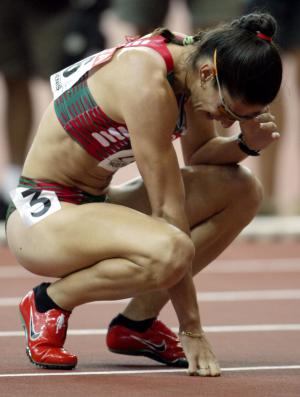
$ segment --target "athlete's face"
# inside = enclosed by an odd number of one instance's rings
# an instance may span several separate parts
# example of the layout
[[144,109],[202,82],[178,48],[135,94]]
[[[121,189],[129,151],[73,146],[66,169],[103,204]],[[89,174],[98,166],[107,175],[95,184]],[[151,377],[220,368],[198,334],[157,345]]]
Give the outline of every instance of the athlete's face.
[[215,50],[214,57],[214,64],[202,65],[200,68],[200,79],[192,87],[191,91],[192,101],[195,109],[204,111],[209,119],[220,121],[223,127],[228,128],[236,121],[242,122],[245,121],[250,120],[255,117],[263,111],[264,106],[260,105],[249,105],[238,99],[232,98],[226,89],[222,89],[218,76],[218,73],[216,59],[217,53]]
[[265,107],[261,105],[252,105],[246,104],[240,100],[234,100],[229,94],[227,90],[222,91],[219,85],[217,90],[218,96],[215,105],[214,109],[206,111],[207,118],[216,120],[220,122],[224,128],[228,128],[237,121],[242,122],[250,120],[262,113]]

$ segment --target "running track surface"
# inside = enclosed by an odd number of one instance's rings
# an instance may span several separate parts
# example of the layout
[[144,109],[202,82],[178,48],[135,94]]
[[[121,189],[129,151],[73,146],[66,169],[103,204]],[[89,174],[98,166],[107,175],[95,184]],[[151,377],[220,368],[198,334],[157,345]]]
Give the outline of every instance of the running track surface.
[[[300,311],[299,307],[300,293],[300,240],[272,241],[258,242],[237,241],[230,247],[195,280],[199,297],[202,321],[221,364],[223,371],[221,378],[188,377],[184,371],[169,369],[145,358],[121,356],[108,352],[105,345],[105,332],[110,319],[124,307],[125,301],[88,304],[76,309],[71,318],[66,346],[72,352],[79,356],[79,364],[74,371],[47,371],[33,366],[26,357],[24,338],[20,325],[17,304],[22,296],[42,279],[29,273],[18,265],[5,246],[0,247],[0,349],[2,356],[0,363],[0,397],[39,396],[101,396],[135,397],[139,396],[164,397],[185,397],[212,396],[217,397],[300,396]],[[172,327],[178,326],[171,306],[167,305],[159,317]]]

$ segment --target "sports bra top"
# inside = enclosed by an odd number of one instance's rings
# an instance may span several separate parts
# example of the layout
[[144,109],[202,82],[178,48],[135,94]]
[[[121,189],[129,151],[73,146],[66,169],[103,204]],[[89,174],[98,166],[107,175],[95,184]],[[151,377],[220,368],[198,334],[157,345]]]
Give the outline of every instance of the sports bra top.
[[[130,134],[125,124],[117,122],[107,116],[93,98],[87,84],[88,73],[95,67],[109,62],[117,49],[143,46],[151,48],[158,52],[164,59],[167,69],[167,79],[172,87],[174,77],[173,70],[174,66],[171,54],[167,47],[165,39],[162,35],[138,39],[130,38],[123,44],[100,52],[90,56],[52,75],[50,79],[52,89],[54,96],[54,106],[56,114],[65,131],[92,156],[99,161],[98,166],[112,172],[135,161],[130,140]],[[184,95],[179,95],[177,99],[179,110],[179,115],[175,129],[172,135],[172,139],[179,137],[185,130]]]

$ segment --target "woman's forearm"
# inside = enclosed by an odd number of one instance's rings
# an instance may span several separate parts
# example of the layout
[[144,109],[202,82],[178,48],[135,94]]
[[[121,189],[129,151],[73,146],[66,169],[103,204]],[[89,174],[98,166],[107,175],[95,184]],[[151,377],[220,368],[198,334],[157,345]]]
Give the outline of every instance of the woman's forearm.
[[190,158],[190,165],[207,164],[221,165],[238,163],[246,158],[248,156],[239,148],[237,136],[227,137],[218,137],[213,138],[207,142],[194,153]]
[[200,316],[199,311],[196,292],[191,273],[189,271],[179,283],[169,289],[169,295],[172,303],[177,315],[179,323],[180,330],[195,332],[199,331],[201,328]]

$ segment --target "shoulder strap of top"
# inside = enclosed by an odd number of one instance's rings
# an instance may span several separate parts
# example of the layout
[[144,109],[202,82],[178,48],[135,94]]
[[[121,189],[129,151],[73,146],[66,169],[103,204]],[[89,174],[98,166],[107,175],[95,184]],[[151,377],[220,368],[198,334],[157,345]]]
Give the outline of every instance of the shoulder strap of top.
[[168,75],[174,68],[174,64],[172,56],[167,46],[167,44],[165,38],[159,35],[158,36],[142,37],[138,38],[134,37],[126,37],[127,42],[124,47],[136,47],[143,46],[151,48],[159,53],[163,58],[165,62],[167,69]]

